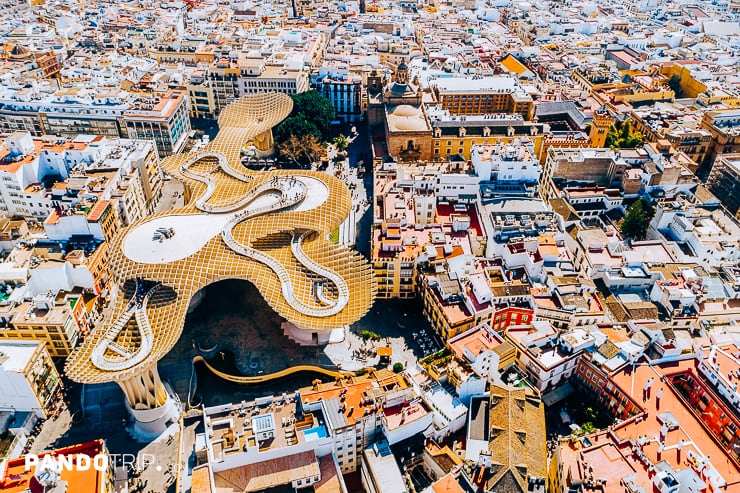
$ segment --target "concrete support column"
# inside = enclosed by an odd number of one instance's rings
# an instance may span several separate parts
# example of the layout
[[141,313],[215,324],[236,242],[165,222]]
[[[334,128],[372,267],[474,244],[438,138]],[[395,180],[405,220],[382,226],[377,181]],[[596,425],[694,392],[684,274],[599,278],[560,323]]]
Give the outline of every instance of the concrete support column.
[[117,382],[125,394],[126,407],[134,420],[134,426],[132,432],[135,438],[145,441],[151,440],[162,433],[172,423],[177,421],[181,411],[178,399],[165,386],[160,379],[157,368],[155,363],[144,372],[133,376],[126,380],[122,380]]
[[275,143],[273,137],[272,131],[273,130],[269,129],[264,132],[254,137],[254,146],[256,147],[258,156],[263,157],[271,156],[274,152]]

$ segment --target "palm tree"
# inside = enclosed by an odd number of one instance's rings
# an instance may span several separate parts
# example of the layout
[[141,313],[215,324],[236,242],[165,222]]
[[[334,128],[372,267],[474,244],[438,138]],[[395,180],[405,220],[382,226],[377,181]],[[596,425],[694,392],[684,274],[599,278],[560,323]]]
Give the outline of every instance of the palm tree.
[[347,149],[349,145],[349,141],[347,137],[342,134],[341,134],[334,138],[333,142],[339,152],[343,152]]

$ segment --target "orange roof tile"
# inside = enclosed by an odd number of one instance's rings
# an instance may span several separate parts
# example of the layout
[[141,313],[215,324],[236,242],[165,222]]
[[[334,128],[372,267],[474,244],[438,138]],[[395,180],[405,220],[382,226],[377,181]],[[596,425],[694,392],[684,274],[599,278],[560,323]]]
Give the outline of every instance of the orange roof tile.
[[[0,490],[4,493],[19,493],[23,492],[42,493],[44,490],[34,478],[35,468],[26,471],[25,462],[25,456],[10,460],[7,464],[4,477],[0,481]],[[69,484],[69,491],[84,491],[88,493],[96,493],[100,491],[102,473],[91,467],[87,470],[82,470],[75,468],[62,468],[61,479]],[[38,454],[39,459],[48,455],[55,456],[66,455],[75,457],[79,455],[85,455],[92,458],[102,453],[107,454],[102,438],[91,442],[58,449],[48,452],[43,452]]]
[[436,493],[466,493],[457,481],[452,474],[447,474],[441,478],[436,482],[432,484],[431,489]]
[[87,218],[88,222],[94,222],[98,221],[103,213],[110,203],[110,201],[106,200],[99,200],[88,213]]
[[49,215],[44,222],[46,223],[44,224],[57,224],[59,221],[59,216],[55,210],[53,210]]
[[[658,365],[651,366],[645,365],[636,366],[634,372],[623,370],[613,377],[614,382],[624,391],[639,395],[648,379],[652,377],[656,382],[651,397],[640,403],[648,415],[640,421],[633,420],[614,427],[613,431],[619,440],[635,439],[642,434],[651,438],[659,434],[662,428],[656,416],[668,410],[680,421],[680,427],[667,433],[664,446],[670,451],[661,454],[661,460],[665,460],[676,470],[682,469],[688,465],[688,452],[712,457],[712,464],[728,483],[734,483],[734,488],[740,488],[740,470],[726,458],[726,451],[720,447],[702,425],[671,389],[671,385],[661,384],[660,380],[668,373],[672,374],[691,369],[696,374],[696,360],[693,359],[672,363],[664,368]],[[658,462],[657,443],[651,442],[641,449],[654,464]],[[682,438],[686,444],[680,456],[673,450]],[[656,399],[657,387],[665,388],[660,400]]]

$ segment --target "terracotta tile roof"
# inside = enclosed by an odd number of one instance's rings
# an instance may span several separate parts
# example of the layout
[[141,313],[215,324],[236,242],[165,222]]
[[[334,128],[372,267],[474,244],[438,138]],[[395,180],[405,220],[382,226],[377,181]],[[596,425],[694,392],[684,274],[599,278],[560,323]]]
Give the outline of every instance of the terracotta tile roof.
[[598,347],[598,352],[606,358],[609,359],[615,357],[619,352],[619,348],[611,341],[608,340]]
[[87,218],[88,222],[94,222],[98,221],[108,205],[109,205],[110,201],[106,200],[99,200],[88,213]]
[[278,457],[271,460],[267,460],[214,473],[216,488],[231,488],[244,493],[256,492],[290,483],[296,480],[320,475],[319,463],[313,450],[288,456]]
[[492,384],[490,393],[491,397],[488,450],[491,455],[491,468],[492,474],[486,481],[487,491],[528,491],[528,476],[545,477],[547,457],[545,441],[546,435],[545,430],[544,405],[536,394],[528,388],[509,388]]
[[[26,471],[24,456],[11,460],[7,463],[5,473],[0,482],[0,490],[4,493],[43,493],[44,489],[34,478],[35,468]],[[73,468],[63,468],[61,474],[61,480],[68,482],[68,491],[83,491],[91,493],[96,493],[100,491],[101,477],[104,473],[98,471],[92,467],[86,470],[72,467]],[[74,456],[85,455],[92,458],[102,453],[106,453],[103,440],[99,439],[94,441],[82,444],[70,446],[39,454],[39,458],[49,455],[55,456],[64,455]]]
[[465,493],[465,491],[460,485],[452,474],[447,474],[431,485],[432,490],[436,493]]
[[191,481],[191,493],[212,493],[212,490],[210,480],[210,465],[206,463],[193,469]]

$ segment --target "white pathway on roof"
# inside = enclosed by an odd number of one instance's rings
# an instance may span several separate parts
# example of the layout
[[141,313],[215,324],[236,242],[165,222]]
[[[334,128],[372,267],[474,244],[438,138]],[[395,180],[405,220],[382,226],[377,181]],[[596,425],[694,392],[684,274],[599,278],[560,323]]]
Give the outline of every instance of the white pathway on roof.
[[[283,210],[304,211],[313,209],[324,203],[329,195],[328,187],[319,179],[303,176],[275,176],[261,183],[235,203],[216,206],[206,203],[215,191],[215,184],[210,175],[220,169],[236,179],[250,182],[252,178],[232,170],[222,155],[211,152],[203,152],[196,155],[181,166],[181,172],[186,176],[205,184],[207,188],[205,194],[196,200],[196,207],[205,213],[187,215],[159,217],[146,222],[131,230],[123,241],[122,251],[129,259],[146,264],[162,264],[186,258],[196,253],[219,233],[228,247],[238,254],[251,258],[269,267],[280,280],[282,294],[288,304],[299,312],[316,317],[331,316],[341,311],[349,301],[349,289],[343,277],[313,261],[302,251],[301,242],[311,231],[291,232],[291,251],[300,264],[306,269],[323,277],[335,285],[337,290],[337,299],[327,298],[323,283],[315,283],[313,291],[315,297],[324,307],[314,309],[296,298],[289,274],[282,264],[267,254],[235,240],[231,230],[238,224],[249,219]],[[206,157],[215,157],[219,161],[206,174],[200,174],[189,171],[191,165]],[[172,229],[174,235],[169,238],[155,238],[157,231],[163,229]]]

